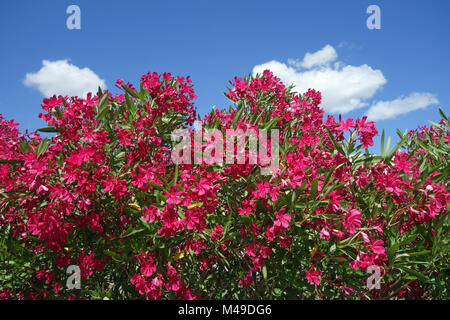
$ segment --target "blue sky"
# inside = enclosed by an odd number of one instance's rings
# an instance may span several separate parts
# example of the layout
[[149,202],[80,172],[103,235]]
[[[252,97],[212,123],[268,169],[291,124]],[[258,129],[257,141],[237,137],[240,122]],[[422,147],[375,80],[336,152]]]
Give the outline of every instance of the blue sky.
[[[0,9],[0,113],[19,122],[21,130],[38,128],[45,125],[38,117],[43,94],[32,85],[24,85],[27,73],[37,73],[42,67],[43,59],[52,62],[67,59],[67,63],[80,68],[88,68],[99,77],[112,92],[116,92],[115,81],[120,78],[137,84],[141,75],[148,71],[169,72],[178,75],[191,75],[198,98],[195,104],[201,114],[208,112],[212,106],[227,107],[229,102],[221,94],[232,77],[251,73],[260,66],[282,66],[285,73],[280,76],[306,85],[316,72],[323,77],[310,82],[318,83],[329,75],[337,75],[343,82],[328,84],[334,96],[324,106],[326,110],[342,110],[344,104],[352,98],[352,92],[339,96],[354,86],[347,85],[348,78],[356,76],[358,92],[352,109],[342,117],[361,117],[373,106],[379,117],[386,117],[382,110],[404,110],[397,117],[377,120],[377,128],[395,137],[396,127],[402,131],[439,120],[438,106],[449,114],[450,98],[450,1],[443,0],[417,1],[406,0],[388,1],[336,0],[324,1],[269,1],[195,0],[173,1],[64,1],[60,0],[20,1],[1,1]],[[66,26],[66,8],[73,3],[81,8],[81,30],[69,30]],[[366,25],[368,5],[377,4],[381,11],[381,30],[369,30]],[[312,67],[305,68],[305,53],[312,55],[327,47],[329,56]],[[414,106],[416,98],[424,98],[424,103]],[[374,144],[379,151],[379,139]]]

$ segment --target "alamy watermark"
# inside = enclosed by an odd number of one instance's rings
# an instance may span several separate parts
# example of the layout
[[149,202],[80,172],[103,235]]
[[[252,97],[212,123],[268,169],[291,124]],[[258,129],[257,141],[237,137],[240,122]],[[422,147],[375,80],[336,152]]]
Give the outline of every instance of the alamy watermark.
[[379,6],[375,5],[371,5],[367,8],[366,13],[368,14],[372,14],[367,18],[366,23],[366,25],[369,30],[377,29],[377,30],[381,29],[381,10]]
[[372,274],[369,276],[366,282],[367,288],[370,290],[376,289],[380,289],[381,272],[381,268],[380,267],[375,265],[372,265],[367,268],[367,272]]
[[66,285],[67,289],[71,290],[76,289],[81,289],[81,276],[80,267],[76,265],[69,265],[65,273],[70,274],[66,282]]
[[79,6],[75,5],[71,5],[67,7],[66,12],[66,13],[71,15],[66,19],[66,25],[69,30],[77,29],[81,29],[81,10]]
[[227,129],[225,133],[225,140],[221,131],[216,129],[205,129],[201,128],[193,132],[187,129],[181,129],[177,130],[172,133],[172,139],[179,142],[173,148],[171,156],[172,161],[176,164],[189,164],[193,163],[198,164],[204,163],[209,164],[217,164],[221,165],[225,162],[227,164],[246,164],[248,158],[248,164],[260,165],[261,175],[272,175],[278,171],[279,167],[279,129],[274,129],[270,130],[270,147],[267,129],[247,129],[245,132],[241,129]]

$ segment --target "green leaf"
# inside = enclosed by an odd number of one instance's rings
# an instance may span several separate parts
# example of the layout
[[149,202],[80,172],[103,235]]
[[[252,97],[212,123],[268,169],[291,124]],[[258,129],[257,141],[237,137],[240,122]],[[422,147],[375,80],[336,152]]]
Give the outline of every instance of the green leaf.
[[29,144],[27,140],[23,140],[23,142],[22,140],[19,146],[22,152],[22,153],[26,153],[31,151]]
[[395,154],[404,144],[407,141],[408,137],[407,131],[404,132],[401,139],[393,149],[389,152],[388,153],[385,159],[386,159],[387,162],[390,162],[392,158]]
[[117,262],[121,261],[122,256],[119,254],[115,252],[107,250],[103,251],[104,254],[111,257]]
[[262,268],[262,272],[264,280],[267,280],[267,268],[265,264]]
[[139,96],[139,98],[143,103],[146,99],[146,89],[142,86],[144,85],[140,84],[140,90],[138,94]]
[[442,130],[444,128],[440,127],[442,126],[434,122],[429,120],[428,122],[433,126],[437,128]]
[[157,189],[162,190],[164,190],[164,186],[151,182],[148,182],[146,183],[152,186]]
[[177,184],[179,172],[179,167],[177,163],[175,166],[175,171],[173,180],[172,185],[173,186],[175,186]]
[[276,117],[274,118],[264,126],[264,129],[268,130],[272,129],[272,127],[281,119],[278,117]]
[[263,116],[264,112],[256,113],[256,111],[254,115],[251,123],[254,124],[258,123],[262,116]]
[[[409,236],[404,239],[400,242],[402,245],[403,246],[408,245],[413,241],[417,240],[418,236],[417,234],[413,234]],[[393,205],[393,202],[391,202],[391,205]]]
[[391,136],[389,136],[387,141],[386,146],[384,150],[384,153],[381,155],[384,157],[386,157],[390,149],[391,140]]
[[331,141],[334,146],[342,155],[346,156],[344,151],[337,141],[336,140],[328,127],[325,127],[325,131],[326,130],[329,137]]
[[102,90],[100,86],[98,86],[98,97],[104,96],[103,95],[103,94]]
[[408,253],[408,256],[415,256],[428,255],[430,254],[430,250],[421,250],[423,251]]
[[280,297],[282,294],[283,293],[281,289],[277,288],[274,288],[273,291],[273,295],[276,297]]
[[232,127],[235,128],[236,128],[236,125],[242,114],[244,110],[244,105],[242,104],[237,110],[234,116],[232,123]]
[[107,93],[100,98],[100,102],[98,104],[96,121],[101,121],[106,115],[109,110],[107,103],[109,96]]
[[441,108],[439,108],[439,110],[441,117],[447,121],[448,121],[448,118],[447,117]]
[[107,94],[103,95],[100,99],[98,104],[98,108],[101,109],[106,106],[109,96],[109,94]]
[[393,243],[388,250],[388,259],[390,262],[394,258],[397,251],[399,247],[400,243]]
[[145,230],[145,228],[138,229],[134,228],[131,228],[127,230],[121,238],[124,238],[129,237],[133,235],[141,232]]
[[297,196],[297,192],[298,191],[294,190],[292,192],[291,203],[290,208],[292,211],[295,205],[295,203],[297,199],[298,195]]
[[127,95],[125,95],[126,105],[127,105],[130,112],[129,111],[130,116],[130,120],[134,120],[134,117],[135,119],[137,113],[137,109],[135,104],[131,98]]
[[125,85],[122,85],[122,87],[128,94],[137,99],[139,98],[138,94],[134,91],[129,88]]
[[14,159],[0,159],[0,163],[5,163],[14,164],[22,162],[22,161]]
[[316,199],[317,190],[318,186],[318,178],[317,178],[313,180],[311,184],[311,195],[313,199]]
[[[324,190],[326,190],[327,185],[330,180],[331,176],[336,169],[337,169],[336,166],[333,166],[328,172],[323,182],[322,188],[322,192]],[[342,163],[341,165],[337,166],[339,167],[343,165]]]
[[36,153],[38,157],[47,151],[48,148],[51,141],[49,139],[45,138],[46,139],[42,140],[36,149]]
[[240,215],[239,218],[242,223],[246,225],[251,225],[252,220],[249,216],[245,215]]
[[411,279],[421,279],[426,281],[430,281],[430,279],[425,275],[415,270],[411,269],[407,267],[401,266],[397,266],[397,268],[403,271],[409,275]]
[[52,126],[48,126],[50,127],[45,127],[37,129],[40,132],[46,132],[53,133],[60,132],[61,130],[61,128],[56,128]]
[[146,228],[147,229],[151,231],[152,231],[152,228],[149,222],[148,221],[141,218],[140,220],[139,218],[140,221]]

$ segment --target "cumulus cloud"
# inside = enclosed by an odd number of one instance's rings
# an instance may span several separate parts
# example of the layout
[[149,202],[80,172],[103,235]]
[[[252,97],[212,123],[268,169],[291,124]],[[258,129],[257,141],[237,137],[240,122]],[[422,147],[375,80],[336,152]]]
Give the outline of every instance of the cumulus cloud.
[[337,47],[340,48],[346,48],[352,50],[362,50],[364,46],[353,43],[345,41],[343,41],[339,43]]
[[380,101],[376,103],[369,108],[367,112],[368,119],[372,120],[372,121],[389,119],[390,118],[394,118],[401,114],[404,114],[416,110],[425,108],[431,105],[434,105],[439,103],[438,99],[433,94],[429,93],[423,93],[415,92],[406,97],[402,96],[394,100],[388,101]]
[[47,98],[55,94],[58,95],[63,95],[85,97],[88,92],[96,93],[99,86],[104,90],[106,87],[105,81],[102,79],[89,68],[80,68],[68,62],[68,60],[59,60],[55,61],[43,60],[41,69],[34,73],[27,73],[24,81],[22,82],[27,86],[36,89]]
[[325,47],[318,51],[313,53],[306,53],[302,61],[300,61],[293,59],[288,59],[288,63],[296,67],[299,67],[309,69],[316,66],[322,66],[327,64],[337,59],[337,53],[335,49],[330,45],[326,45]]
[[345,65],[339,62],[331,63],[337,59],[337,54],[335,50],[332,46],[328,45],[314,53],[306,53],[302,61],[290,59],[287,64],[274,60],[268,62],[260,65],[256,65],[253,69],[253,74],[262,73],[265,69],[269,69],[287,85],[293,84],[297,92],[306,92],[309,88],[313,88],[322,92],[323,101],[322,106],[327,112],[343,114],[368,105],[367,100],[373,97],[376,92],[387,82],[381,70],[374,69],[366,64],[359,66]]

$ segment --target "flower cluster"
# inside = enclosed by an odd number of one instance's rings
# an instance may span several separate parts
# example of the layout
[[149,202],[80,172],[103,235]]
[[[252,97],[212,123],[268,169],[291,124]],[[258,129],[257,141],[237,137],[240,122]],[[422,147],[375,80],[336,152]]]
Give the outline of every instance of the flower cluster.
[[[358,119],[324,118],[320,93],[311,89],[302,95],[293,92],[268,70],[260,76],[234,79],[226,95],[234,105],[227,110],[214,109],[200,121],[206,129],[230,130],[279,129],[279,167],[269,175],[261,175],[257,163],[249,161],[249,155],[244,151],[246,163],[198,163],[176,164],[171,161],[171,152],[176,142],[171,140],[171,132],[180,128],[189,130],[196,116],[193,101],[196,97],[190,79],[165,74],[149,73],[142,76],[139,90],[121,80],[116,81],[124,93],[99,92],[86,98],[54,96],[43,101],[40,117],[49,124],[39,132],[20,134],[16,123],[0,118],[0,299],[32,299],[55,298],[79,299],[126,298],[166,299],[313,298],[395,298],[448,297],[444,276],[448,266],[448,204],[450,200],[448,173],[449,120],[444,116],[440,123],[401,135],[399,144],[392,150],[382,147],[382,155],[370,154],[367,150],[379,132],[365,117]],[[68,265],[80,266],[82,289],[76,291],[65,287]],[[381,290],[371,290],[366,286],[367,269],[372,266],[382,269]],[[210,142],[200,139],[201,149],[211,148]]]

